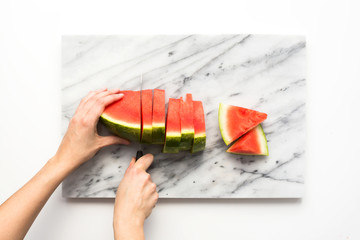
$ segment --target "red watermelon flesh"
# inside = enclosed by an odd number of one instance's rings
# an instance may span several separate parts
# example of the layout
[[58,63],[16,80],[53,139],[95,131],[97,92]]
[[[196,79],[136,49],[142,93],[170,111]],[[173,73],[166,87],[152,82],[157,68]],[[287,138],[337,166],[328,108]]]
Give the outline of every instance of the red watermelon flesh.
[[262,122],[267,118],[267,114],[253,110],[240,107],[223,104],[221,102],[219,109],[219,125],[220,129],[224,142],[228,145],[253,128],[258,125]]
[[165,90],[159,89],[154,89],[153,104],[152,128],[152,143],[155,144],[164,144],[165,138]]
[[201,101],[193,101],[193,116],[194,132],[194,136],[193,145],[191,151],[193,153],[200,151],[202,151],[205,149],[206,141],[206,137],[205,118],[203,106]]
[[231,145],[227,151],[227,152],[231,153],[247,155],[268,155],[267,139],[266,138],[262,128],[260,124],[258,126],[249,131],[232,145]]
[[178,99],[174,99],[170,98],[169,101],[168,106],[168,110],[166,124],[166,133],[165,142],[163,150],[163,152],[168,153],[175,153],[179,152],[179,145],[181,140],[180,109],[180,100]]
[[192,94],[188,94],[186,95],[186,99],[184,102],[182,98],[180,98],[181,105],[180,106],[181,132],[181,135],[180,150],[190,150],[192,146],[194,138],[194,132],[193,111],[193,105]]
[[142,90],[141,99],[141,104],[142,112],[141,110],[142,120],[142,127],[141,142],[146,143],[151,143],[152,141],[152,110],[153,112],[152,103],[152,90]]
[[104,124],[106,126],[114,133],[119,136],[123,138],[127,139],[131,141],[140,141],[141,127],[141,119],[140,96],[140,91],[121,91],[124,95],[122,99],[113,103],[106,107],[100,118]]

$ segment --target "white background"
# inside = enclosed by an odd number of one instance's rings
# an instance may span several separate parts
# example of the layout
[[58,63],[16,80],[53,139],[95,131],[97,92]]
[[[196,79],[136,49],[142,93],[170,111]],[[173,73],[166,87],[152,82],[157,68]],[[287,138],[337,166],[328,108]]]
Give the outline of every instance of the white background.
[[[0,1],[0,202],[4,201],[36,173],[55,152],[60,141],[60,103],[61,35],[65,34],[188,33],[246,33],[305,34],[307,38],[308,70],[307,138],[306,191],[303,200],[252,200],[160,200],[144,227],[147,239],[275,239],[279,240],[308,239],[360,239],[360,192],[359,122],[360,98],[360,7],[353,1],[270,1],[266,0],[238,1],[188,1],[119,1],[47,1]],[[112,239],[112,222],[113,200],[63,200],[60,187],[53,195],[40,214],[27,235],[27,239],[38,240]]]

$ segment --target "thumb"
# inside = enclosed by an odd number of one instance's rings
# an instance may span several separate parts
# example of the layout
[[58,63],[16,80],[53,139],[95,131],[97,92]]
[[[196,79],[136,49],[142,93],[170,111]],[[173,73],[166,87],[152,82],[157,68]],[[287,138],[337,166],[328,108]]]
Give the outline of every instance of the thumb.
[[128,168],[130,168],[135,164],[136,160],[134,157],[133,157],[130,162]]
[[131,143],[128,140],[124,139],[114,136],[104,136],[106,137],[101,136],[100,139],[100,146],[103,147],[115,144],[123,144],[127,145]]
[[145,155],[138,159],[138,160],[135,164],[135,166],[139,167],[139,168],[144,170],[145,171],[149,168],[153,161],[154,157],[152,154],[147,154]]

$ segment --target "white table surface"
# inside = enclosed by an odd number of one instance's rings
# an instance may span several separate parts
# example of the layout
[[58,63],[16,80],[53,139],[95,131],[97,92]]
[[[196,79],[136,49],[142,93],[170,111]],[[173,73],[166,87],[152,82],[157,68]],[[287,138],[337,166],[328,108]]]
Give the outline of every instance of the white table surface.
[[[0,108],[1,112],[0,131],[0,202],[4,201],[34,175],[55,152],[60,141],[60,43],[62,34],[215,33],[246,33],[307,34],[308,81],[307,128],[308,132],[306,173],[305,178],[306,188],[303,200],[252,199],[234,200],[187,200],[161,199],[144,226],[147,239],[301,239],[360,239],[358,217],[360,213],[360,181],[358,175],[360,160],[358,153],[360,131],[358,127],[360,97],[359,93],[360,67],[360,37],[358,8],[354,1],[310,1],[295,2],[285,1],[223,1],[219,2],[201,1],[195,2],[186,0],[176,3],[169,1],[129,1],[125,4],[118,1],[102,1],[101,5],[86,1],[12,1],[8,3],[0,2]],[[27,237],[31,240],[46,239],[58,240],[63,239],[112,239],[112,222],[113,200],[69,200],[61,198],[61,189],[58,188],[36,220]]]

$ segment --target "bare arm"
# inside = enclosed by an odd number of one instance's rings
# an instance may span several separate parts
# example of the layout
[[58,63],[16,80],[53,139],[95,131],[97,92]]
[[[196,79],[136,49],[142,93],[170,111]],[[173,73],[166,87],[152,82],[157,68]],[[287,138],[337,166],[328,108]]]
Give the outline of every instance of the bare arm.
[[158,199],[158,194],[156,191],[156,185],[152,181],[150,175],[146,171],[153,162],[153,155],[149,154],[146,154],[135,163],[135,158],[132,159],[118,188],[115,202],[114,215],[114,219],[113,223],[115,240],[144,240],[144,234],[143,227],[145,219],[150,215]]
[[64,178],[80,165],[88,160],[102,147],[113,144],[128,144],[128,141],[114,136],[110,136],[102,137],[97,134],[96,127],[99,117],[107,105],[117,100],[121,99],[123,95],[119,94],[119,90],[110,90],[102,89],[97,91],[91,92],[81,102],[74,116],[71,120],[67,131],[57,152],[34,177],[0,206],[0,240],[14,240],[23,239],[37,216],[51,195]]

